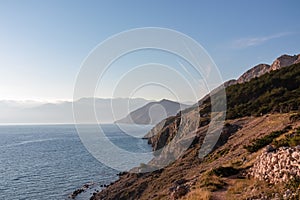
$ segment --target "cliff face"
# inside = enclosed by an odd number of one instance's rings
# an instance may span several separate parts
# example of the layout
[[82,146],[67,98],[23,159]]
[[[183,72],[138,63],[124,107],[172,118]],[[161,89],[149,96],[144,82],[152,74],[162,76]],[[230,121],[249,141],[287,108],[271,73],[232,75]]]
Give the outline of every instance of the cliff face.
[[[149,132],[151,134],[148,134],[143,138],[148,139],[148,144],[152,144],[153,150],[154,151],[158,150],[165,146],[168,142],[169,140],[173,138],[178,129],[180,123],[180,119],[182,118],[174,116],[176,117],[171,117],[165,120],[164,120],[156,126]],[[166,125],[167,123],[167,127]]]

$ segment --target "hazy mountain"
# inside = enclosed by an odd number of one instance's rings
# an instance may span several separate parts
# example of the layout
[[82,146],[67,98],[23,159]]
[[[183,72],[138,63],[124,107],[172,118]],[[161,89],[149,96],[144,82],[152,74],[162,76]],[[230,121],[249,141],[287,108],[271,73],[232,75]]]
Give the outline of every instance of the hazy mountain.
[[[8,101],[4,100],[0,102],[0,124],[15,123],[74,123],[72,105],[73,107],[73,103],[69,101],[64,101],[53,103],[45,103],[33,101]],[[78,119],[80,123],[97,123],[97,121],[100,123],[111,123],[118,119],[125,117],[129,113],[134,110],[145,105],[151,101],[140,98],[131,99],[125,98],[107,99],[95,98],[83,98],[74,102],[74,106],[78,112],[77,112],[76,116],[79,116]]]
[[167,117],[176,115],[180,110],[184,110],[186,108],[190,106],[183,104],[182,104],[172,101],[164,99],[158,102],[153,102],[149,103],[142,107],[132,112],[124,118],[123,118],[115,122],[118,123],[123,123],[142,124],[156,124]]
[[108,99],[100,99],[84,98],[74,103],[74,108],[80,112],[74,113],[75,117],[76,115],[77,122],[82,123],[112,123],[118,119],[124,117],[134,110],[143,106],[148,103],[153,101],[140,98],[130,99],[126,98]]

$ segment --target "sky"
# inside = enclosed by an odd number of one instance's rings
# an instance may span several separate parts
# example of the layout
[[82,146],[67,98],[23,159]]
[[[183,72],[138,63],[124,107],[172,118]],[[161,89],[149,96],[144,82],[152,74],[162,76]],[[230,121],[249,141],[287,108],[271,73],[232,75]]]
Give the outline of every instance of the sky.
[[[158,27],[176,30],[194,39],[205,49],[217,66],[221,76],[224,81],[240,76],[243,72],[259,63],[271,63],[274,59],[283,54],[300,54],[300,14],[299,10],[300,2],[296,0],[283,1],[275,0],[267,0],[263,1],[255,0],[250,1],[240,0],[220,1],[214,0],[201,1],[151,0],[127,0],[121,1],[111,0],[87,1],[79,0],[75,1],[67,0],[25,0],[0,0],[0,100],[27,100],[50,101],[72,99],[75,82],[83,62],[96,46],[111,36],[130,29],[146,27]],[[112,94],[113,89],[111,80],[119,80],[125,72],[119,69],[126,64],[134,66],[128,59],[114,65],[104,79],[108,82],[96,95],[103,98],[122,97],[122,93]],[[135,96],[151,99],[173,98],[171,92],[162,91],[153,85],[140,90],[136,90]],[[168,60],[165,56],[156,56],[156,53],[151,53],[151,58],[147,62]],[[182,84],[178,81],[170,80],[176,88],[182,88]],[[188,101],[193,97],[187,96],[182,101]],[[138,54],[130,60],[138,59],[140,54]]]

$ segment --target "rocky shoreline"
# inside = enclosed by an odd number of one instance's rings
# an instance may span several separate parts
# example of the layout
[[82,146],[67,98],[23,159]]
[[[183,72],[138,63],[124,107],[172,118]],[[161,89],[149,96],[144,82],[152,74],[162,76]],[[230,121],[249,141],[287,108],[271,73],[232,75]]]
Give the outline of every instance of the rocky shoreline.
[[69,194],[67,199],[74,199],[76,200],[79,196],[83,196],[82,198],[88,199],[92,197],[92,196],[96,194],[105,188],[109,186],[105,184],[99,184],[94,182],[90,182],[85,184],[81,187],[75,190],[70,194]]

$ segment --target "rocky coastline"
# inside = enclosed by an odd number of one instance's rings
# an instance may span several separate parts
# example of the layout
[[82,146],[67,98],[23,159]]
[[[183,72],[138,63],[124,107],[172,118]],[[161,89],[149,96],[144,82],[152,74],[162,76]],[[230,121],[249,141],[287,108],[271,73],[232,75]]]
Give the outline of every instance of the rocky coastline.
[[[289,151],[282,147],[277,150],[266,152],[265,148],[255,153],[249,153],[243,146],[249,144],[256,138],[266,136],[274,131],[283,130],[287,126],[292,126],[293,128],[300,127],[300,121],[290,121],[291,114],[275,114],[254,118],[250,117],[228,121],[225,127],[220,140],[216,149],[203,160],[198,158],[198,152],[201,146],[198,140],[186,153],[173,163],[162,169],[153,172],[141,173],[122,173],[119,177],[119,179],[98,193],[92,196],[90,200],[111,199],[121,199],[125,200],[130,199],[183,199],[194,194],[199,188],[204,188],[204,194],[208,191],[212,199],[219,195],[219,190],[225,192],[230,192],[239,188],[239,182],[244,182],[250,185],[246,188],[253,188],[254,192],[246,190],[243,194],[247,194],[249,199],[264,199],[263,186],[257,186],[257,182],[261,179],[248,174],[251,174],[261,160],[266,160],[261,156],[270,155],[277,155],[276,152]],[[282,189],[283,193],[292,194],[297,193],[290,189]],[[199,136],[206,131],[204,126],[197,134]],[[292,147],[293,151],[300,147]],[[236,194],[232,194],[232,198],[236,198]],[[283,185],[280,181],[278,185]],[[275,125],[270,127],[269,124]],[[283,196],[278,194],[280,198]]]
[[[217,141],[206,156],[199,158],[199,151],[204,143],[207,131],[210,127],[211,121],[221,116],[211,111],[210,97],[205,97],[196,105],[190,108],[164,120],[155,127],[144,137],[155,151],[153,160],[121,175],[119,179],[100,192],[93,195],[90,200],[98,200],[103,199],[107,200],[118,199],[122,200],[147,199],[159,200],[164,199],[249,199],[285,199],[300,198],[299,164],[299,153],[300,137],[299,133],[300,121],[299,105],[295,98],[289,98],[289,102],[285,102],[285,99],[280,99],[281,105],[280,110],[276,104],[271,108],[269,100],[270,93],[282,91],[269,84],[274,82],[282,84],[286,91],[292,91],[298,94],[298,84],[293,87],[287,87],[287,83],[291,84],[290,77],[295,78],[299,73],[299,55],[295,56],[282,55],[266,70],[264,65],[244,74],[245,79],[241,83],[235,82],[226,88],[229,108],[227,110],[228,117]],[[181,144],[189,144],[185,150],[181,152]],[[257,84],[263,89],[255,95]],[[267,153],[264,148],[269,145],[279,146],[273,149],[268,146]],[[158,167],[152,172],[143,169]],[[259,98],[255,105],[250,104]],[[287,103],[295,103],[295,105],[291,106]],[[250,93],[245,95],[247,88]],[[295,65],[287,67],[291,63]],[[240,96],[245,96],[241,100]]]

